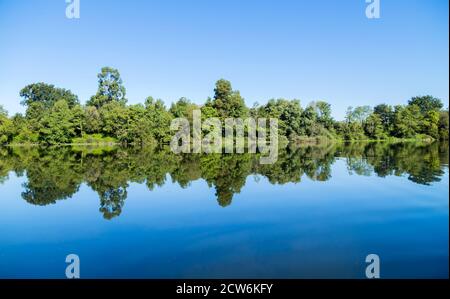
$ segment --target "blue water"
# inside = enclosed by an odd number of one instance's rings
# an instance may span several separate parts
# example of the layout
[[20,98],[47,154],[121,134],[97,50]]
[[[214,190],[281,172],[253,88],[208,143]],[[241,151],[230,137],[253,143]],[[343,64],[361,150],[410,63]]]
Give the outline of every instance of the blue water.
[[330,178],[321,182],[302,173],[300,183],[271,184],[265,175],[255,174],[247,176],[239,193],[235,193],[230,205],[223,207],[217,204],[215,186],[208,186],[204,178],[198,178],[183,188],[167,174],[165,182],[150,190],[144,182],[128,182],[126,200],[119,215],[109,220],[104,218],[99,210],[99,195],[83,181],[72,196],[47,205],[34,205],[22,199],[28,172],[10,170],[0,186],[0,278],[65,278],[66,256],[73,253],[80,257],[82,278],[365,278],[365,257],[369,254],[379,254],[381,278],[448,278],[449,179],[448,164],[442,163],[436,166],[441,170],[437,180],[426,184],[419,184],[409,179],[409,174],[378,176],[374,171],[361,175],[349,170],[347,159],[336,154],[330,165]]

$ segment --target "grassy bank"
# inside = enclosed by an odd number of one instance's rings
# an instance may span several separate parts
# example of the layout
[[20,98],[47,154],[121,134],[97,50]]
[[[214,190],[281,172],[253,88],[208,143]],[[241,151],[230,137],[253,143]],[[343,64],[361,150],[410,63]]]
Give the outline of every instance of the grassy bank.
[[[280,147],[293,146],[309,146],[336,143],[346,143],[369,142],[395,143],[412,142],[431,143],[439,140],[432,138],[396,138],[392,137],[384,139],[371,139],[367,138],[363,139],[354,139],[332,138],[321,136],[307,137],[309,136],[300,136],[293,140],[288,140],[285,138],[280,138],[279,143]],[[65,143],[53,144],[52,146],[107,146],[105,147],[114,146],[155,146],[155,143],[147,144],[124,144],[111,137],[104,137],[99,134],[95,134],[78,138],[74,138],[71,143]],[[50,146],[50,145],[43,143],[10,143],[3,146],[17,147],[36,146]],[[168,143],[160,144],[161,145],[168,145]]]

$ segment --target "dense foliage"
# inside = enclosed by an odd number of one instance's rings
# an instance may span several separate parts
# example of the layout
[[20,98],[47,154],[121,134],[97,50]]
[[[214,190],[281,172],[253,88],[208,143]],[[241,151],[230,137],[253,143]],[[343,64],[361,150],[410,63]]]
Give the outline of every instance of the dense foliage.
[[185,117],[192,120],[192,110],[201,109],[203,118],[216,117],[223,121],[227,117],[242,118],[250,117],[259,118],[275,118],[279,119],[280,139],[297,143],[302,143],[312,139],[373,140],[382,140],[394,138],[411,139],[448,139],[449,121],[449,111],[444,109],[441,101],[431,96],[414,97],[405,105],[392,106],[384,104],[377,105],[373,109],[369,106],[349,107],[344,121],[337,121],[332,118],[330,104],[323,101],[314,102],[302,108],[299,100],[271,99],[264,105],[258,105],[248,108],[239,92],[232,89],[231,82],[222,79],[217,81],[213,98],[209,98],[204,105],[199,106],[184,98],[171,105],[170,109],[166,108],[163,101],[148,97],[143,104],[127,105],[126,91],[118,70],[105,66],[98,75],[98,90],[85,105],[80,104],[78,97],[68,90],[43,83],[30,84],[21,90],[22,103],[26,108],[25,115],[19,114],[9,117],[4,109],[0,106],[0,144],[45,144],[49,145],[75,143],[111,143],[134,144],[167,143],[171,140],[170,121],[176,117]]
[[441,180],[445,174],[449,151],[447,142],[354,142],[350,143],[330,143],[318,145],[290,146],[280,151],[278,159],[274,165],[261,165],[256,154],[188,154],[176,155],[166,147],[159,148],[150,146],[143,148],[114,146],[106,147],[87,146],[27,147],[0,147],[0,183],[7,180],[8,175],[13,172],[18,176],[27,176],[23,187],[22,198],[31,204],[44,206],[55,203],[59,200],[71,198],[79,189],[81,185],[85,184],[97,193],[101,212],[107,220],[120,215],[128,195],[128,190],[131,183],[144,184],[151,190],[168,182],[176,183],[185,189],[193,182],[203,178],[215,192],[215,198],[220,206],[231,205],[234,195],[241,191],[250,177],[257,179],[265,178],[272,184],[300,183],[305,177],[317,181],[328,181],[332,176],[332,166],[337,160],[345,161],[349,173],[359,175],[376,175],[382,177],[393,175],[400,176],[417,184],[428,185]]

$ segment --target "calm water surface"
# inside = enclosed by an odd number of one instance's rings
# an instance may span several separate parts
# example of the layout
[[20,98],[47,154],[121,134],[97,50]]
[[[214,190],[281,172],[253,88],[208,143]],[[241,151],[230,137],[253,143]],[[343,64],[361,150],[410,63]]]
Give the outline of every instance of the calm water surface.
[[65,257],[72,252],[80,256],[82,278],[365,278],[366,255],[376,253],[381,258],[381,276],[387,278],[448,278],[449,195],[448,144],[435,143],[431,145],[371,143],[363,144],[316,146],[282,151],[275,165],[260,165],[257,157],[250,155],[174,155],[166,149],[76,148],[0,148],[0,278],[65,278]]

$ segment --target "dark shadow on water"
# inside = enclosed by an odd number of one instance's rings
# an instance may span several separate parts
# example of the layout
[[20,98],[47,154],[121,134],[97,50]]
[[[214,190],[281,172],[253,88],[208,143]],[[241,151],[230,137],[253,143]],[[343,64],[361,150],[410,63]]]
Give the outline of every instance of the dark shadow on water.
[[244,186],[248,176],[257,175],[266,177],[271,184],[300,183],[304,176],[316,181],[327,181],[332,177],[331,166],[338,159],[344,159],[349,173],[363,176],[376,175],[380,177],[393,176],[402,176],[417,184],[429,185],[440,180],[448,163],[449,152],[448,143],[437,143],[430,144],[404,143],[358,143],[288,148],[280,152],[276,163],[272,165],[259,165],[259,156],[252,154],[217,154],[205,155],[193,154],[175,155],[167,148],[129,148],[111,147],[107,148],[85,147],[53,147],[49,148],[29,147],[14,147],[0,148],[0,184],[6,181],[10,172],[14,172],[18,176],[26,176],[27,180],[23,185],[22,198],[31,204],[43,206],[55,203],[59,200],[67,199],[77,193],[81,184],[85,183],[98,194],[100,201],[100,211],[107,220],[120,215],[127,196],[127,189],[130,183],[145,184],[151,192],[156,186],[163,186],[169,177],[183,188],[188,188],[191,182],[200,179],[205,180],[210,188],[215,188],[218,205],[225,207],[231,204],[234,194],[239,193]]

